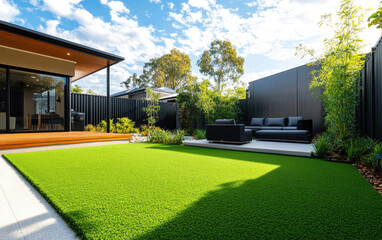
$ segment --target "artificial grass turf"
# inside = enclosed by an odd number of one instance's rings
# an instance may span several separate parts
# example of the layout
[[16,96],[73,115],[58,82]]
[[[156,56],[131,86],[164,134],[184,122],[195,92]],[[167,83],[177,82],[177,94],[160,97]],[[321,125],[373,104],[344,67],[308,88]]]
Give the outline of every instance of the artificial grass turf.
[[82,237],[88,239],[250,239],[263,238],[294,239],[298,238],[317,239],[381,239],[382,198],[358,172],[349,164],[333,163],[315,159],[192,147],[145,143],[114,145],[4,155],[46,197],[69,224]]

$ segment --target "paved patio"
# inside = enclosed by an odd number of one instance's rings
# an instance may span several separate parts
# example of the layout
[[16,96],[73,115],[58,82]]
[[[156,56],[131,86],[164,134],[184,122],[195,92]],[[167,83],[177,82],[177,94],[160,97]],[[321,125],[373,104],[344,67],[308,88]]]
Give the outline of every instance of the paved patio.
[[205,140],[192,140],[184,141],[184,145],[189,146],[194,146],[201,147],[222,149],[231,150],[252,152],[267,153],[286,155],[294,156],[311,157],[311,153],[315,150],[314,149],[312,144],[298,143],[280,142],[264,141],[258,141],[254,140],[250,143],[245,144],[241,145],[229,144],[215,143],[211,143],[204,139]]

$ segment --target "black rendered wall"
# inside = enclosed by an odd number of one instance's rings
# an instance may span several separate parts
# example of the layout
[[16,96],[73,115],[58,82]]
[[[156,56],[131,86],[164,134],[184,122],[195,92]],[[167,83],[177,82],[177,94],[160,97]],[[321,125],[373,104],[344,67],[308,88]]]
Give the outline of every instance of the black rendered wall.
[[248,108],[246,121],[253,117],[277,117],[302,116],[306,119],[313,119],[313,133],[315,134],[321,132],[323,121],[323,113],[321,101],[316,97],[312,96],[312,91],[308,88],[312,78],[311,74],[312,70],[320,68],[317,66],[307,66],[306,65],[295,68],[267,77],[251,82],[248,89],[249,93],[249,98],[247,98],[247,104]]

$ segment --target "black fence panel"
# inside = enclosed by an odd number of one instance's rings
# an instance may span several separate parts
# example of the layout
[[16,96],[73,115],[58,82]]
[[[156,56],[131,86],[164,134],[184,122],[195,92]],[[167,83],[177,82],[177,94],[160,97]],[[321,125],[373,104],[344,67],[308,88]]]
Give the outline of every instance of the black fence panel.
[[382,141],[382,41],[381,43],[382,38],[380,38],[375,48],[372,49],[372,52],[367,55],[365,62],[364,68],[361,74],[361,88],[359,109],[360,113],[361,111],[358,124],[361,131],[368,136]]
[[315,134],[321,132],[323,121],[323,111],[321,101],[316,97],[312,96],[312,91],[309,86],[312,79],[311,72],[314,70],[319,68],[319,66],[309,66],[306,65],[288,70],[274,75],[250,82],[249,84],[247,96],[247,104],[246,121],[248,121],[253,117],[265,117],[263,118],[274,117],[302,116],[306,119],[313,119],[313,133]]
[[[83,94],[71,93],[71,107],[74,111],[85,113],[85,125],[88,124],[96,125],[103,120],[106,120],[106,96],[99,96]],[[127,117],[131,119],[136,123],[136,128],[143,124],[147,124],[147,117],[143,109],[143,108],[147,106],[147,101],[141,100],[111,97],[111,118],[116,120],[118,118]],[[177,105],[174,103],[160,102],[160,108],[159,117],[156,125],[165,129],[176,129],[176,121]]]

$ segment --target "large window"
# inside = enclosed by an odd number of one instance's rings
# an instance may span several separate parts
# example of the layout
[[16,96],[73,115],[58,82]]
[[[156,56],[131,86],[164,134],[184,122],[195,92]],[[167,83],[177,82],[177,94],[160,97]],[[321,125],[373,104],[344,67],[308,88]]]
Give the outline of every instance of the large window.
[[0,132],[5,132],[6,128],[6,69],[4,68],[0,68]]
[[66,78],[50,75],[10,69],[10,86],[11,84],[10,95],[11,100],[10,107],[10,118],[14,120],[15,124],[10,126],[10,131],[18,132],[29,131],[51,131],[64,130],[65,112],[65,88]]

